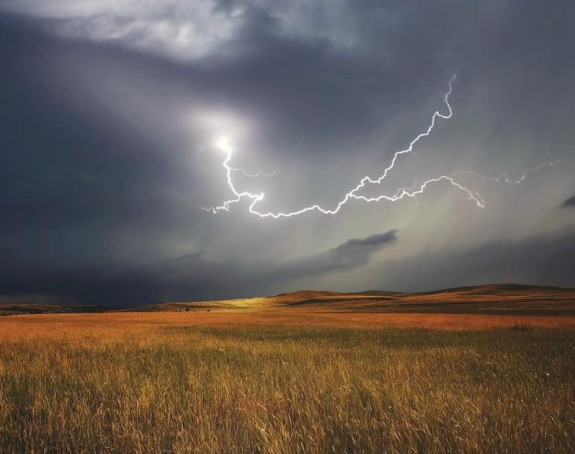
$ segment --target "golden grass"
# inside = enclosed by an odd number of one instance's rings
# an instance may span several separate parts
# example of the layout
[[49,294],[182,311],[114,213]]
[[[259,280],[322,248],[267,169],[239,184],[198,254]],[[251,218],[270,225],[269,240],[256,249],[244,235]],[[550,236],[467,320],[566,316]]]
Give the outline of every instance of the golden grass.
[[92,330],[126,329],[130,330],[151,325],[214,327],[276,326],[314,327],[371,328],[414,328],[440,330],[483,330],[509,328],[519,324],[540,328],[562,330],[575,330],[575,317],[558,316],[492,315],[470,314],[379,313],[361,312],[350,313],[332,312],[298,309],[282,309],[252,312],[219,311],[177,312],[116,312],[96,314],[46,314],[4,317],[0,317],[0,331],[18,333],[27,338],[31,329],[37,329],[41,332],[52,331],[58,334],[86,325]]
[[[126,313],[29,315],[0,318],[0,444],[3,452],[199,452],[321,453],[326,452],[572,452],[575,448],[575,332],[570,318],[448,315],[398,314],[338,314],[307,311],[262,312],[245,313]],[[441,332],[413,328],[440,328]]]

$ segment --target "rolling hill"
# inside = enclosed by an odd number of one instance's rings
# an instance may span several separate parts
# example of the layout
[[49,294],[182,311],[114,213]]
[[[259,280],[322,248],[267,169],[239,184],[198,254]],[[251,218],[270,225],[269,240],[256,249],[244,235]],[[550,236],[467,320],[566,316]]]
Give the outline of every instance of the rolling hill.
[[108,310],[107,308],[92,305],[68,306],[42,303],[20,302],[0,302],[0,316],[30,314],[51,314],[74,313],[91,313],[104,312]]
[[378,312],[401,313],[443,313],[464,314],[469,313],[501,315],[522,313],[526,315],[575,315],[575,289],[553,287],[512,284],[492,284],[414,293],[375,291],[352,293],[343,293],[323,291],[301,291],[265,297],[246,299],[194,302],[175,302],[156,304],[130,310],[135,311],[249,311],[300,310],[330,312]]
[[[413,293],[381,291],[370,291],[350,293],[311,290],[280,294],[272,296],[243,299],[185,302],[167,302],[126,309],[114,309],[114,311],[143,312],[255,312],[291,311],[381,313],[422,313],[516,315],[562,315],[575,316],[575,289],[544,286],[534,286],[514,284],[491,284]],[[18,302],[0,302],[0,315],[107,312],[113,309],[96,306],[72,306]]]

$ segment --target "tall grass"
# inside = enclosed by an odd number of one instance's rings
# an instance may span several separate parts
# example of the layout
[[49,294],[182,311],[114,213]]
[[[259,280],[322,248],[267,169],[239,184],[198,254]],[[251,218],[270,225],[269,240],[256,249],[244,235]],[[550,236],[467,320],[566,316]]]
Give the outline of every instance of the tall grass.
[[171,327],[151,327],[135,330],[90,330],[89,326],[79,326],[66,333],[19,335],[0,337],[0,446],[2,452],[253,452],[257,453],[382,452],[573,452],[575,448],[575,334],[539,331],[439,332],[416,330],[363,330],[316,328],[249,328],[207,329]]

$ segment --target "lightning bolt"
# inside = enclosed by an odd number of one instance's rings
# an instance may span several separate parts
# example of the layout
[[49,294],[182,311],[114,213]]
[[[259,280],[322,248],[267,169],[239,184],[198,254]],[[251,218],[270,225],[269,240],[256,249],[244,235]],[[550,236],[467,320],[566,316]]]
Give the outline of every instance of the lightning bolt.
[[[264,193],[254,193],[237,189],[232,178],[234,172],[240,172],[247,176],[269,176],[269,174],[248,174],[245,170],[232,167],[230,163],[234,149],[226,140],[220,140],[218,146],[226,155],[223,165],[226,172],[227,185],[235,197],[225,201],[221,205],[202,209],[214,214],[224,211],[229,211],[230,206],[239,203],[244,199],[251,200],[248,209],[250,213],[263,218],[287,218],[311,212],[317,212],[327,215],[336,215],[349,201],[356,200],[370,203],[383,201],[396,202],[405,198],[413,198],[423,193],[430,185],[441,182],[449,184],[461,192],[479,208],[484,208],[485,204],[481,197],[470,189],[455,180],[455,176],[467,173],[483,178],[479,175],[472,172],[460,171],[450,175],[443,175],[426,180],[418,186],[416,185],[410,188],[399,188],[394,195],[381,195],[370,197],[360,194],[360,191],[368,185],[380,184],[394,168],[399,157],[412,152],[415,146],[423,139],[430,136],[439,119],[452,119],[453,113],[449,100],[456,74],[449,81],[449,87],[443,98],[447,111],[446,113],[435,111],[427,128],[413,139],[406,148],[395,152],[389,164],[378,178],[366,176],[361,179],[358,184],[345,194],[341,200],[332,208],[324,208],[317,204],[311,205],[295,211],[285,212],[259,211],[258,204],[265,198]],[[529,173],[552,164],[546,163],[526,171],[518,181],[510,181],[507,174],[502,174],[497,177],[497,181],[505,181],[511,183],[521,183]]]
[[231,171],[240,173],[245,176],[250,178],[267,177],[275,177],[279,171],[275,170],[269,173],[259,171],[255,173],[250,173],[244,169],[231,167],[230,168]]
[[552,167],[556,166],[559,162],[559,160],[553,157],[549,150],[547,148],[547,153],[549,157],[549,160],[532,168],[525,170],[518,179],[511,179],[508,173],[502,173],[494,177],[486,177],[471,171],[460,171],[456,172],[451,176],[466,175],[471,175],[480,179],[484,181],[490,181],[498,183],[502,182],[504,183],[516,185],[521,183],[527,178],[530,173],[534,173],[544,168],[548,167]]

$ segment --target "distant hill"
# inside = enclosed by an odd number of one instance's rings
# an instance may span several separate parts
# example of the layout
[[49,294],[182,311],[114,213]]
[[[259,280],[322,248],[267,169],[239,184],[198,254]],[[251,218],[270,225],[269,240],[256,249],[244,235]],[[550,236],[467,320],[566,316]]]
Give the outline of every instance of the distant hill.
[[109,309],[96,306],[87,305],[83,306],[66,306],[51,304],[20,302],[0,302],[0,316],[10,315],[33,314],[65,313],[88,313],[103,312]]
[[[149,305],[128,309],[114,309],[114,311],[145,312],[238,312],[288,310],[301,310],[325,312],[361,312],[483,314],[564,315],[575,316],[575,289],[544,286],[534,286],[515,284],[491,284],[487,285],[470,286],[415,293],[380,291],[371,291],[348,293],[307,290],[256,298],[190,302],[169,302]],[[0,315],[105,312],[112,309],[95,306],[71,306],[17,302],[0,303]]]
[[135,311],[267,311],[281,308],[288,309],[303,309],[316,311],[357,312],[461,313],[503,314],[563,315],[575,315],[575,289],[544,286],[534,286],[515,284],[491,284],[485,285],[461,287],[428,292],[407,293],[380,291],[371,291],[352,293],[343,293],[324,291],[300,291],[265,297],[245,299],[196,302],[175,302],[151,305],[130,310]]

